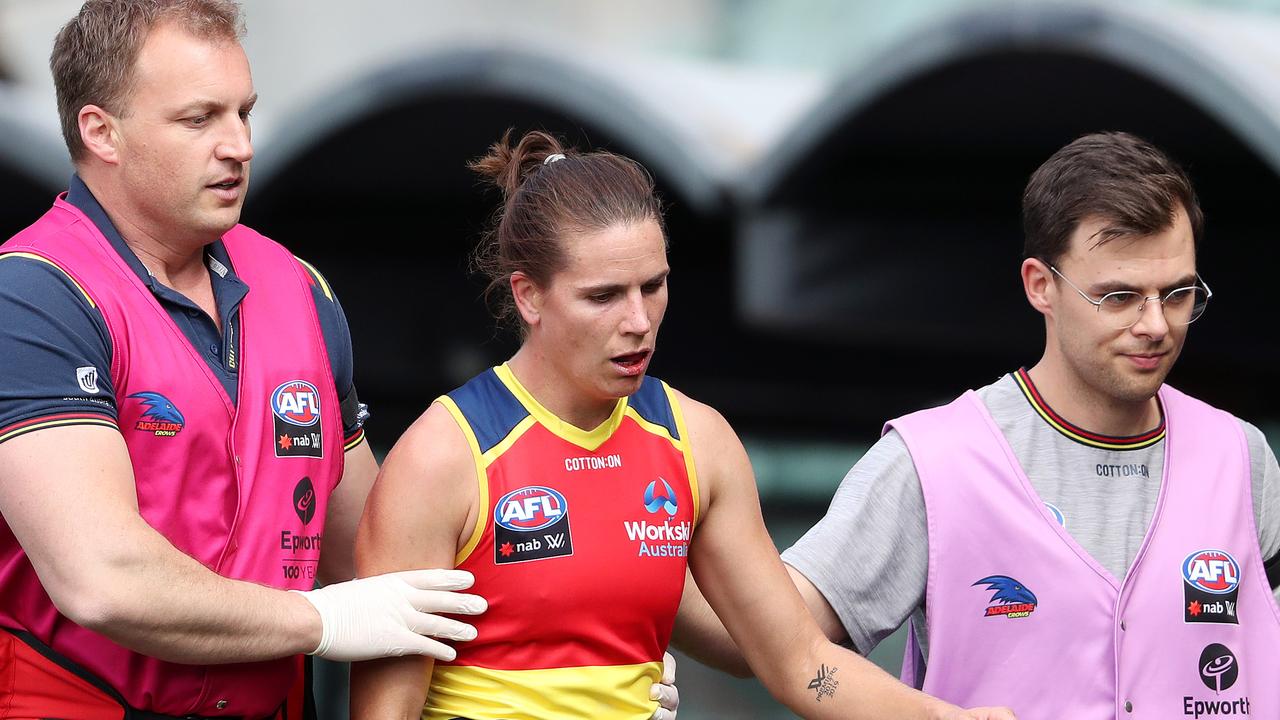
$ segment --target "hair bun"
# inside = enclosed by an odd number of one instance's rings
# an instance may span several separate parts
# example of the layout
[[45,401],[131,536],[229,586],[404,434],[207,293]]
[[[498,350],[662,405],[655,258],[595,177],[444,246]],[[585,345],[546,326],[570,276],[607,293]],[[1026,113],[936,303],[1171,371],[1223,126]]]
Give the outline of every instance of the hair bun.
[[531,173],[548,163],[564,158],[568,153],[557,138],[543,131],[530,131],[524,134],[513,148],[510,141],[513,130],[509,128],[498,142],[493,144],[486,155],[470,163],[469,167],[502,190],[505,198],[510,199]]

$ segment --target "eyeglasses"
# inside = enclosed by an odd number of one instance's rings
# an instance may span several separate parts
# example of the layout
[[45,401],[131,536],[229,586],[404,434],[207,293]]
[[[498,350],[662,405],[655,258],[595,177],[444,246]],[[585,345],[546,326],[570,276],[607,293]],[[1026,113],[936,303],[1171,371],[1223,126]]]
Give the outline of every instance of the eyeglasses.
[[1197,285],[1174,289],[1162,298],[1158,296],[1149,297],[1134,291],[1118,291],[1105,294],[1099,299],[1092,298],[1071,281],[1053,265],[1049,265],[1050,269],[1067,283],[1083,298],[1095,307],[1100,317],[1113,329],[1126,329],[1136,324],[1140,320],[1147,302],[1160,300],[1166,321],[1172,325],[1185,325],[1193,322],[1202,316],[1213,293],[1197,273],[1196,277]]

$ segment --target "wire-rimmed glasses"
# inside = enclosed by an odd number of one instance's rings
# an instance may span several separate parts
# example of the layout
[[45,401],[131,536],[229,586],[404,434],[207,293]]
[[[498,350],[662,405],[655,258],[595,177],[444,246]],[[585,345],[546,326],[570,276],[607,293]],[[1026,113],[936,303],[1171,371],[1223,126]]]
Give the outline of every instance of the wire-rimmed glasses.
[[1097,299],[1088,295],[1053,265],[1049,265],[1050,269],[1060,277],[1084,299],[1095,307],[1100,317],[1113,329],[1126,329],[1138,323],[1147,303],[1151,301],[1160,301],[1166,322],[1172,325],[1185,325],[1193,322],[1202,316],[1213,293],[1197,273],[1195,285],[1177,288],[1162,296],[1145,296],[1141,293],[1127,290],[1110,292]]

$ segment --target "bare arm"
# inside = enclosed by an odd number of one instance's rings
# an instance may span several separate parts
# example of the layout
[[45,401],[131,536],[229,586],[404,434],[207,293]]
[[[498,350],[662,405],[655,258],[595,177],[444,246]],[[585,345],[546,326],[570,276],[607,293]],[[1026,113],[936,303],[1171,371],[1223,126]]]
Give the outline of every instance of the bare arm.
[[367,440],[345,453],[343,474],[341,481],[330,496],[326,513],[324,547],[320,561],[319,574],[322,585],[341,582],[355,577],[354,552],[356,529],[378,470],[377,462]]
[[[362,576],[419,567],[453,568],[456,554],[474,527],[478,510],[477,471],[464,435],[448,411],[439,404],[433,404],[406,432],[388,455],[367,500],[356,538],[356,570]],[[358,663],[352,666],[351,718],[420,718],[435,661],[427,657],[405,657]]]
[[[671,643],[698,661],[740,678],[751,677],[753,672],[727,630],[710,606],[692,577],[687,577]],[[824,635],[833,642],[843,642],[847,637],[847,633],[838,616],[820,591],[801,573],[789,565],[784,565],[806,607]]]
[[708,407],[682,397],[705,509],[691,548],[690,561],[695,578],[752,668],[771,693],[803,718],[906,719],[919,718],[1009,718],[1003,711],[968,713],[909,688],[858,655],[831,643],[812,617],[781,562],[763,524],[752,471],[742,445],[723,418]]
[[[58,610],[71,620],[133,650],[167,661],[203,664],[262,660],[309,652],[321,641],[321,619],[310,603],[297,594],[221,577],[179,550],[140,517],[131,462],[119,431],[95,426],[72,426],[35,431],[0,444],[0,509]],[[91,509],[94,521],[88,522],[71,508]]]

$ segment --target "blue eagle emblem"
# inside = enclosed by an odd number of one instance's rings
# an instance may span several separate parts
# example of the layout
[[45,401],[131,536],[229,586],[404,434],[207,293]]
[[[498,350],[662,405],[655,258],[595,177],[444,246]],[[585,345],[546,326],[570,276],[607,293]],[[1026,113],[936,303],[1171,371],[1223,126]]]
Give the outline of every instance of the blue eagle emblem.
[[148,391],[136,393],[128,396],[130,398],[138,398],[148,409],[143,413],[142,417],[151,419],[160,422],[174,423],[180,425],[186,425],[182,414],[170,400],[158,393]]
[[972,584],[973,586],[986,585],[993,593],[991,603],[1038,605],[1038,601],[1034,593],[1017,580],[1007,576],[999,575],[985,577]]

